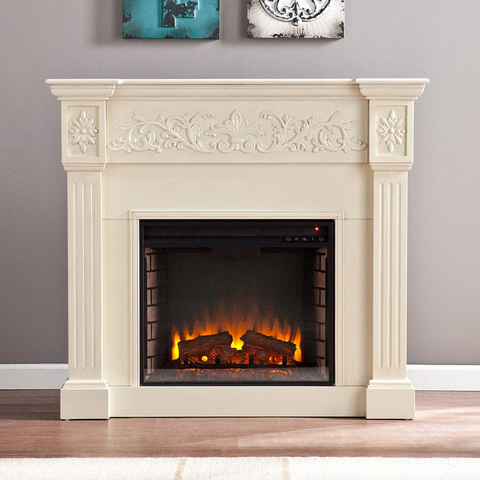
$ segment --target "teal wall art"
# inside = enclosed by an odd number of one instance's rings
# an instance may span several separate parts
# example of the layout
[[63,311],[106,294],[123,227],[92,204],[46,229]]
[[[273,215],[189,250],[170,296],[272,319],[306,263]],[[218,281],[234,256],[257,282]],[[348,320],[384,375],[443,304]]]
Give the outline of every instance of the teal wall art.
[[123,0],[123,38],[145,38],[202,39],[219,39],[219,0]]

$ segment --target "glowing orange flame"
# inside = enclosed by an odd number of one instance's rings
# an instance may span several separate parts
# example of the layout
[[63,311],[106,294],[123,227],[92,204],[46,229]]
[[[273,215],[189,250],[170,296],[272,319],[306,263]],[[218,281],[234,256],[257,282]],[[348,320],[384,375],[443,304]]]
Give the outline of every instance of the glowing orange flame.
[[179,358],[179,354],[178,343],[180,342],[181,338],[174,325],[172,332],[172,339],[173,343],[172,352],[172,359],[177,359]]
[[207,310],[201,318],[197,317],[192,325],[184,327],[182,332],[178,332],[174,325],[172,332],[172,359],[175,360],[179,358],[179,354],[178,343],[182,340],[190,340],[202,335],[212,335],[223,331],[227,331],[232,335],[233,339],[231,347],[241,351],[244,342],[239,338],[248,330],[253,330],[259,333],[287,342],[293,342],[296,346],[296,351],[294,357],[294,361],[302,362],[301,341],[301,331],[297,324],[292,327],[286,318],[282,323],[277,316],[260,313],[258,306],[254,305],[247,312],[240,306],[229,306],[228,309],[220,304],[212,316]]

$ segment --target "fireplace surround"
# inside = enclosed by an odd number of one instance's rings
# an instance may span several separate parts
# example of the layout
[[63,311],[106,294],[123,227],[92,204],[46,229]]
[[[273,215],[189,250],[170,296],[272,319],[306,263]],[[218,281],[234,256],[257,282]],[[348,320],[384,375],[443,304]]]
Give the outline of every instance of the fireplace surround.
[[[69,376],[61,392],[61,416],[64,420],[132,416],[352,416],[407,419],[414,417],[414,391],[406,376],[406,294],[407,174],[413,163],[413,104],[428,81],[422,79],[292,80],[110,80],[47,80],[62,105],[62,160],[68,179]],[[321,355],[313,354],[321,340],[317,327],[304,327],[302,341],[272,331],[274,323],[295,331],[306,317],[291,312],[308,310],[300,300],[311,287],[320,291],[323,286],[297,281],[328,249],[332,261],[331,284],[330,364],[328,381],[297,379],[302,362],[295,349],[307,348],[308,367],[319,372]],[[197,290],[208,291],[202,301],[215,330],[180,338],[183,356],[171,354],[172,317],[197,317],[195,301],[178,301],[180,291],[192,298]],[[213,233],[226,225],[256,227],[259,222],[302,227],[275,235],[279,245],[258,242],[259,235],[250,233],[251,245],[235,244],[241,236]],[[261,329],[259,317],[242,323],[244,346],[229,344],[231,332],[223,328],[242,305],[243,317],[258,317],[253,312],[272,310]],[[267,285],[282,284],[273,306],[252,307],[249,302]],[[178,377],[194,371],[188,382],[148,381],[148,359],[158,355],[165,360],[152,360],[149,367]],[[168,243],[170,229],[181,225],[197,229],[193,244]],[[227,305],[220,316],[211,305],[212,291],[227,291],[219,302]],[[249,281],[224,281],[231,262]],[[181,271],[211,272],[194,282],[179,279]],[[251,293],[234,303],[228,283]],[[159,232],[154,243],[145,245],[144,228]],[[313,229],[331,227],[331,245]],[[192,341],[209,344],[215,339],[212,349],[192,350]],[[158,341],[152,331],[165,328],[170,331]],[[296,381],[275,381],[275,375],[293,375]],[[204,379],[214,374],[226,381],[217,383]],[[255,369],[260,381],[244,379]],[[276,275],[274,283],[261,281],[265,277]],[[150,275],[158,283],[143,284]],[[191,331],[195,322],[191,319],[185,329]],[[166,284],[170,293],[160,293]]]

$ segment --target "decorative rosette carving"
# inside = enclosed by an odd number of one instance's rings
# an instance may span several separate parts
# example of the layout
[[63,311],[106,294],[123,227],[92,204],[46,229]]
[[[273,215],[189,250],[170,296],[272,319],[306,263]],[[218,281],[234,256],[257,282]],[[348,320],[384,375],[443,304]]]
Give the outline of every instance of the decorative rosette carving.
[[87,148],[89,144],[96,145],[95,137],[99,132],[95,125],[95,119],[88,119],[85,111],[81,111],[80,115],[78,119],[72,119],[72,127],[69,131],[69,135],[73,137],[72,144],[77,145],[78,144],[82,152],[82,153],[86,153]]
[[404,127],[404,120],[396,118],[396,112],[393,110],[391,110],[388,118],[380,118],[380,126],[377,131],[380,136],[380,143],[386,143],[389,153],[393,153],[396,145],[403,145],[403,139],[406,133],[406,129]]

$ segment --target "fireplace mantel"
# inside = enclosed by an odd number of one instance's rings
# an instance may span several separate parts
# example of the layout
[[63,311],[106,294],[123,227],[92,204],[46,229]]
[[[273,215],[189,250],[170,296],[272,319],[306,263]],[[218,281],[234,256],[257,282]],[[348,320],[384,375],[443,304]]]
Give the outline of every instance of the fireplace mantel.
[[[414,391],[406,376],[407,173],[413,165],[414,100],[422,94],[427,79],[286,80],[117,80],[84,79],[46,81],[62,105],[62,163],[68,174],[69,377],[61,391],[61,418],[68,419],[120,416],[363,416],[370,418],[414,418]],[[335,219],[335,387],[311,386],[139,386],[139,221],[146,219]]]

